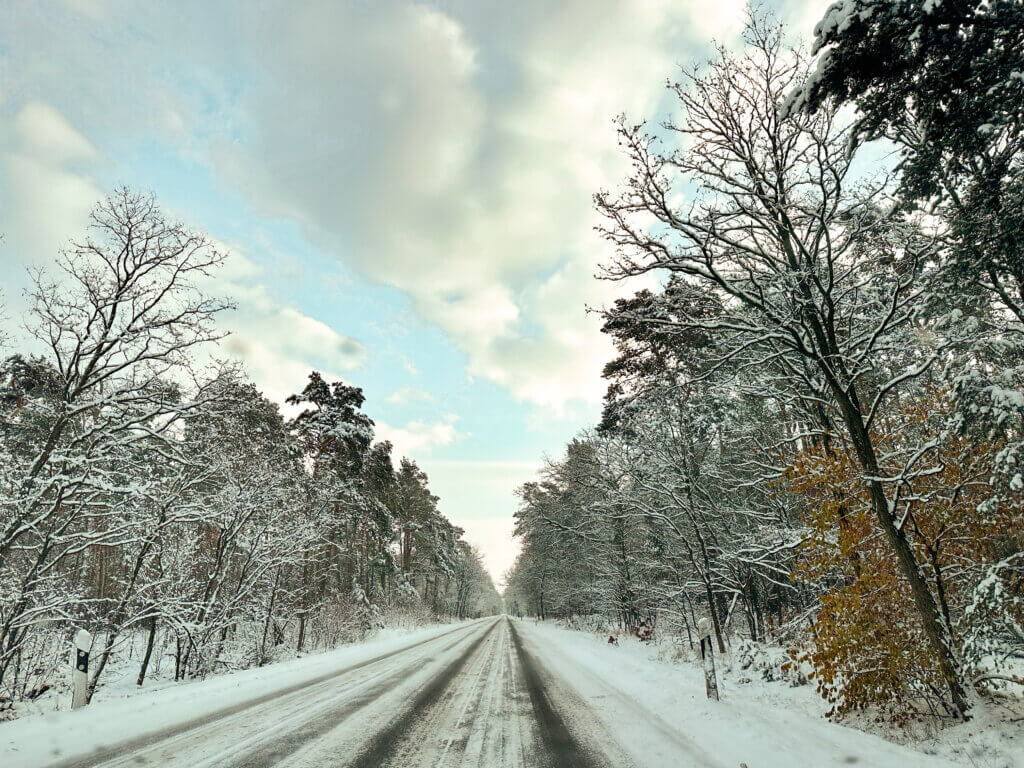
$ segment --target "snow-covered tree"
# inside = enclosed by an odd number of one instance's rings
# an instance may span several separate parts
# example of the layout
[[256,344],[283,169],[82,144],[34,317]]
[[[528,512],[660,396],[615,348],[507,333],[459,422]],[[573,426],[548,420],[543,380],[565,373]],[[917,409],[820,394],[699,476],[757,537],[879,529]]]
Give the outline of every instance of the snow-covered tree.
[[69,628],[86,627],[95,637],[88,696],[103,686],[117,660],[133,655],[137,638],[144,642],[137,680],[140,686],[166,656],[173,658],[175,679],[265,663],[279,655],[362,637],[398,611],[425,621],[436,615],[474,616],[500,609],[500,600],[476,553],[440,511],[424,476],[410,459],[395,473],[389,442],[374,443],[373,421],[362,411],[362,391],[312,372],[304,391],[289,400],[302,410],[290,421],[233,364],[200,365],[223,335],[218,317],[229,305],[202,292],[225,257],[202,235],[168,221],[152,199],[121,189],[92,213],[89,237],[69,247],[57,261],[58,276],[37,271],[25,324],[36,339],[37,355],[12,354],[0,362],[0,697],[12,702],[39,695],[65,666]]

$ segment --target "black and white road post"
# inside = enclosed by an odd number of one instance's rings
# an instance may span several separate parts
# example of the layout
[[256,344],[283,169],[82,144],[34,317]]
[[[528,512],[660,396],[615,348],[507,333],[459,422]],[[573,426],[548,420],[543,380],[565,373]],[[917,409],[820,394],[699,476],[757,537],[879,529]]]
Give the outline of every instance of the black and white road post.
[[712,625],[708,618],[701,618],[698,623],[697,629],[700,640],[700,648],[704,671],[707,697],[714,700],[719,700],[719,694],[715,668],[713,646],[711,636]]
[[74,642],[72,682],[73,683],[72,710],[84,706],[87,702],[88,670],[89,651],[92,644],[92,635],[84,629],[80,629],[75,635]]

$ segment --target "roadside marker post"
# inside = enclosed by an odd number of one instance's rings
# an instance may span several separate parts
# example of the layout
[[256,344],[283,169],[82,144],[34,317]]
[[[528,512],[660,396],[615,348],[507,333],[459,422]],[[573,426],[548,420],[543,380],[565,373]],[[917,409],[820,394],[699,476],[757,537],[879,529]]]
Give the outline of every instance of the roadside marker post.
[[711,632],[712,628],[710,620],[705,617],[699,620],[697,628],[700,639],[700,651],[703,662],[707,699],[719,700],[719,694],[715,668],[713,646],[711,638]]
[[88,671],[89,650],[92,644],[92,635],[84,629],[80,629],[74,636],[74,648],[72,660],[73,668],[72,677],[73,691],[71,708],[76,709],[86,705],[87,701]]

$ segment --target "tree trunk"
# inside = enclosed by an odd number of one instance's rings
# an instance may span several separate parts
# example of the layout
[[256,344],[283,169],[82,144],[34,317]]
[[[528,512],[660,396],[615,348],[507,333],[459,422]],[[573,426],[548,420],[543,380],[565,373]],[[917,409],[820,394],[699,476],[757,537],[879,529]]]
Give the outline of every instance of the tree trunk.
[[708,605],[719,651],[723,656],[725,653],[725,648],[721,623],[715,603],[715,600],[710,580],[706,578],[703,578]]
[[901,570],[910,587],[926,638],[935,655],[954,707],[962,719],[968,719],[970,704],[961,676],[958,663],[952,647],[951,628],[945,625],[935,598],[930,589],[911,546],[903,531],[897,526],[882,484],[879,479],[880,472],[873,444],[864,424],[860,409],[837,384],[833,389],[842,407],[852,441],[865,474],[875,515],[896,555]]
[[154,615],[150,620],[150,625],[146,648],[142,661],[137,681],[137,686],[142,686],[145,678],[152,654],[155,638],[157,626],[157,619]]
[[112,648],[118,637],[117,630],[107,633],[103,651],[99,656],[96,666],[91,679],[88,684],[86,692],[86,704],[90,703],[98,684],[99,680],[111,655]]
[[272,589],[265,621],[261,640],[259,661],[258,666],[263,666],[266,659],[266,643],[274,608],[281,575],[281,568],[279,567],[276,574]]

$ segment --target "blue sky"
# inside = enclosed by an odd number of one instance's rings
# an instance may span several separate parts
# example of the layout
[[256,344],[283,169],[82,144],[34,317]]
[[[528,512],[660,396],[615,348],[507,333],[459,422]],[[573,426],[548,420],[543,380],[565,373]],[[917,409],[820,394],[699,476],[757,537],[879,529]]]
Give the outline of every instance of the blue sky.
[[[631,288],[592,279],[608,248],[593,231],[592,193],[619,182],[626,171],[615,144],[613,117],[656,117],[665,107],[664,83],[678,65],[705,51],[712,37],[734,45],[744,17],[743,0],[656,0],[495,3],[476,1],[132,4],[118,0],[7,1],[0,12],[0,273],[10,317],[18,313],[25,266],[45,265],[67,239],[81,232],[90,206],[116,184],[151,191],[172,214],[205,232],[233,254],[227,270],[210,287],[235,299],[239,309],[223,323],[233,334],[226,351],[242,360],[267,395],[279,400],[302,385],[305,372],[313,367],[362,387],[379,433],[426,468],[445,513],[465,529],[497,577],[512,563],[513,488],[532,477],[545,453],[557,455],[567,440],[598,417],[603,386],[599,374],[612,349],[585,306],[601,307]],[[791,0],[776,7],[794,29],[809,29],[824,5],[813,0]]]

